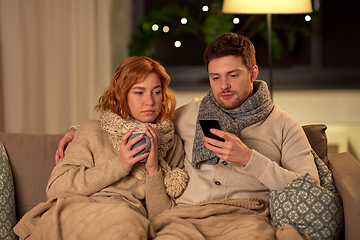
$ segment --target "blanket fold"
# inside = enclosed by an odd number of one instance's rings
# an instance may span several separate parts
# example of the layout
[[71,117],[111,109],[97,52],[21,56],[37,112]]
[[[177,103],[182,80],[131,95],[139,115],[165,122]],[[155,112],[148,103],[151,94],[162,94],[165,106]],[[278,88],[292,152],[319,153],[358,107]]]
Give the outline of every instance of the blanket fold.
[[41,203],[27,213],[14,228],[14,232],[18,235],[20,239],[52,240],[75,239],[93,240],[98,239],[130,239],[128,240],[154,238],[155,234],[150,221],[134,210],[129,203],[125,202],[110,203],[108,202],[98,202],[91,198],[80,196],[73,195],[55,199],[51,199],[44,203]]
[[165,211],[153,219],[153,226],[154,230],[157,234],[155,240],[165,239],[169,240],[176,239],[200,239],[204,240],[243,239],[266,239],[277,240],[300,239],[311,239],[308,235],[298,231],[293,227],[289,225],[281,227],[275,227],[269,216],[269,210],[264,200],[254,198],[242,199],[234,199],[236,198],[217,201],[202,202],[195,205],[179,205],[176,207]]

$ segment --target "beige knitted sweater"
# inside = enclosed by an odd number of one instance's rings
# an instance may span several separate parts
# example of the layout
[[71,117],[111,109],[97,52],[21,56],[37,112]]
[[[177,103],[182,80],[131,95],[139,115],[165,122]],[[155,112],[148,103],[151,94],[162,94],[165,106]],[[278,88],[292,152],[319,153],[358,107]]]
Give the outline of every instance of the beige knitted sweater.
[[[161,171],[154,175],[147,175],[145,184],[124,170],[118,158],[118,153],[111,143],[109,139],[108,133],[101,128],[98,120],[91,120],[81,125],[78,129],[73,140],[66,149],[65,157],[56,166],[51,174],[46,190],[48,198],[60,197],[64,194],[75,194],[87,196],[98,202],[107,202],[116,203],[122,201],[126,201],[143,215],[151,219],[164,210],[170,208],[174,205],[174,201],[170,199],[166,193],[163,180],[163,175]],[[165,160],[173,167],[183,168],[183,155],[184,153],[181,141],[175,134],[174,145],[169,151]]]
[[311,147],[300,125],[293,117],[281,110],[276,105],[270,115],[264,120],[245,128],[240,131],[239,137],[253,152],[249,163],[244,167],[240,165],[229,162],[220,161],[217,165],[211,165],[201,164],[200,169],[195,169],[192,165],[192,156],[195,128],[201,100],[195,99],[192,102],[177,109],[173,120],[175,125],[175,131],[184,142],[185,154],[185,170],[188,174],[190,178],[187,189],[176,201],[177,204],[194,204],[202,201],[219,200],[227,198],[240,198],[255,197],[263,199],[268,203],[270,190],[282,190],[287,183],[306,173],[310,174],[319,182],[318,174],[311,151]]

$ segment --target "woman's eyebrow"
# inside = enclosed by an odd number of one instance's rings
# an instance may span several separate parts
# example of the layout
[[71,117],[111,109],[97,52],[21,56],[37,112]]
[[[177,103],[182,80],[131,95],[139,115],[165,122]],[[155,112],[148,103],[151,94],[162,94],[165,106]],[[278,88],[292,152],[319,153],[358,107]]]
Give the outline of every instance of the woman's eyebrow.
[[153,87],[153,89],[161,88],[161,87],[160,83],[159,85]]
[[[136,86],[131,88],[132,90],[135,89],[142,90],[146,90],[146,88],[144,87]],[[152,88],[154,89],[161,88],[161,85],[157,85]]]
[[134,86],[136,87],[132,87],[131,90],[137,89],[141,90],[145,90],[146,88],[138,86]]

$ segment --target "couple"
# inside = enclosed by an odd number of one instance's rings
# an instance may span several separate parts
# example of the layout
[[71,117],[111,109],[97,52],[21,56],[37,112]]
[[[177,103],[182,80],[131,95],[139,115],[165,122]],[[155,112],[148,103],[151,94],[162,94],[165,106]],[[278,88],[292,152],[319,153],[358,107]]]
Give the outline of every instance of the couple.
[[[267,206],[270,190],[282,190],[287,183],[306,173],[310,173],[319,183],[317,171],[308,141],[299,123],[272,103],[265,82],[256,80],[259,71],[256,65],[254,45],[247,38],[233,33],[227,33],[213,40],[205,50],[204,59],[209,76],[211,89],[202,100],[196,99],[176,110],[172,123],[175,104],[173,93],[168,89],[169,78],[161,66],[153,60],[142,57],[132,57],[124,61],[117,70],[109,88],[100,99],[97,109],[102,112],[100,121],[90,121],[81,125],[68,147],[64,158],[60,160],[50,177],[47,192],[49,200],[30,211],[15,228],[15,232],[23,238],[60,239],[110,239],[110,237],[122,239],[243,239],[280,239],[281,232],[287,232],[285,239],[308,238],[289,226],[281,229],[273,227]],[[224,139],[224,143],[204,136],[199,123],[200,118],[218,118],[223,131],[212,129],[212,133]],[[145,131],[151,140],[150,152],[134,157],[146,146],[130,149],[139,139],[128,140],[133,131]],[[63,138],[56,155],[62,157],[67,135]],[[145,157],[149,158],[146,163],[137,163]],[[156,65],[161,71],[156,69],[147,65]],[[129,72],[129,62],[134,64]]]

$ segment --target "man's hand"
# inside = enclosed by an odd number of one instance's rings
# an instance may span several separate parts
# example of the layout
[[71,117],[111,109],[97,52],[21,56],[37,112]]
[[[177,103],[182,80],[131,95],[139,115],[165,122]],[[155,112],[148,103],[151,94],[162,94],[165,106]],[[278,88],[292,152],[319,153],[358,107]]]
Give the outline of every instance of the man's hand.
[[211,128],[210,132],[224,139],[225,143],[208,137],[203,137],[204,146],[216,154],[216,156],[225,161],[241,164],[242,166],[246,166],[249,161],[252,154],[252,150],[247,147],[238,137],[230,133],[225,132],[217,129]]
[[68,144],[68,143],[72,141],[76,131],[76,128],[70,128],[65,134],[63,138],[61,139],[59,143],[58,148],[55,155],[55,163],[58,164],[59,160],[63,158],[64,158],[64,152]]

